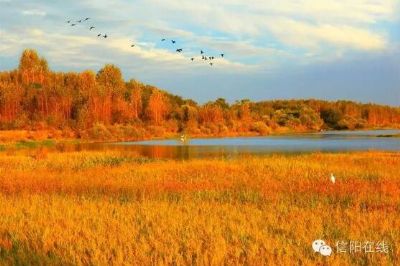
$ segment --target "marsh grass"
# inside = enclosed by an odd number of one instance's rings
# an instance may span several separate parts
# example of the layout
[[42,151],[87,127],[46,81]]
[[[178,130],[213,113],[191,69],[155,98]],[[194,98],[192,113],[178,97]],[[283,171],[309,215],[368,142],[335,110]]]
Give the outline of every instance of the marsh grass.
[[64,261],[51,251],[44,253],[40,253],[36,252],[31,249],[25,244],[17,240],[10,241],[11,248],[8,249],[4,248],[0,250],[0,262],[4,265],[56,265],[54,266],[61,265],[74,265]]
[[[0,265],[11,265],[275,265],[398,265],[400,234],[400,153],[371,152],[355,153],[277,155],[231,159],[201,159],[185,161],[153,160],[119,152],[79,152],[49,153],[37,159],[31,153],[18,150],[12,154],[0,153]],[[312,241],[321,237],[333,246],[339,240],[372,241],[386,240],[391,246],[390,254],[338,254],[325,258],[313,253],[310,246]],[[328,179],[332,171],[337,177],[337,183],[333,185]]]

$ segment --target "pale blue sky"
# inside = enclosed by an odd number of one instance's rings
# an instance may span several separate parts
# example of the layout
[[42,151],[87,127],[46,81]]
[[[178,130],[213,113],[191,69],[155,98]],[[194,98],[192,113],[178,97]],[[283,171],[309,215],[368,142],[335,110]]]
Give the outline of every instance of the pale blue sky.
[[[98,70],[106,63],[113,63],[120,67],[126,79],[134,78],[200,102],[222,97],[232,101],[243,98],[259,99],[298,98],[344,99],[400,105],[400,1],[396,0],[279,0],[255,0],[251,1],[239,0],[181,0],[152,0],[46,1],[0,0],[0,71],[17,67],[20,54],[24,48],[35,48],[47,59],[52,69],[62,71]],[[217,58],[212,67],[198,59],[200,48],[210,55],[226,54],[225,58]],[[75,21],[85,17],[91,17],[89,21],[72,28],[65,22],[70,19]],[[174,46],[167,42],[160,42],[160,38],[175,39],[178,43]],[[109,34],[109,39],[96,38],[99,32]],[[183,48],[183,54],[176,54],[175,48]],[[91,32],[88,28],[93,25],[97,28]],[[194,62],[189,61],[191,57],[197,57]],[[137,47],[131,48],[130,43],[135,43]]]

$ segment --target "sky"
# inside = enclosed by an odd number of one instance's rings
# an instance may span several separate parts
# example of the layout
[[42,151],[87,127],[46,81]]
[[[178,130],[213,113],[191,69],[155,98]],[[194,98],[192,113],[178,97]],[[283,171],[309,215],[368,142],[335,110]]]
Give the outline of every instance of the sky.
[[[133,78],[201,103],[221,97],[233,102],[240,99],[263,100],[278,99],[311,98],[331,100],[343,99],[400,106],[400,0],[394,0],[251,0],[95,0],[64,1],[58,0],[0,0],[0,70],[9,70],[17,67],[21,52],[27,48],[33,48],[46,58],[51,69],[57,71],[82,71],[88,69],[97,71],[108,63],[116,64],[121,70],[126,80]],[[213,67],[201,59],[200,50],[209,56],[214,56]],[[72,27],[66,21],[74,22],[87,17],[91,19]],[[107,39],[96,37],[100,33],[109,35]],[[179,48],[183,49],[182,54],[175,51]],[[90,32],[89,26],[97,27]],[[177,40],[174,46],[170,39]]]

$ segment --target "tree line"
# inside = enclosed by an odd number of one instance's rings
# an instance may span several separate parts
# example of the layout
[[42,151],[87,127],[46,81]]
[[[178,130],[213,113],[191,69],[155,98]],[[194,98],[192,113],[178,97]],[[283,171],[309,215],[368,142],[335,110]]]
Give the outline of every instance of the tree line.
[[400,123],[400,108],[373,104],[364,104],[348,101],[296,100],[279,100],[255,102],[244,99],[231,104],[222,98],[203,104],[171,94],[153,86],[145,84],[133,79],[124,82],[120,69],[109,63],[96,73],[89,70],[78,73],[74,72],[63,73],[51,71],[45,59],[39,56],[36,51],[28,49],[23,51],[17,70],[0,72],[0,129],[68,128],[77,132],[105,130],[116,126],[130,128],[132,132],[124,133],[138,135],[138,131],[146,132],[151,135],[163,135],[167,132],[174,133],[184,132],[196,135],[263,134],[279,131],[305,131],[327,129],[354,129],[384,127],[398,127]]

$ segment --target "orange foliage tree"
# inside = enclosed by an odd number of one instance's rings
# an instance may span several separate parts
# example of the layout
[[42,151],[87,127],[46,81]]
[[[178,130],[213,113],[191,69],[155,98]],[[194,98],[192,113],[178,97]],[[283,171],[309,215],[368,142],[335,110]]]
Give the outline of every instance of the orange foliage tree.
[[166,115],[168,111],[168,103],[166,98],[163,93],[157,90],[154,90],[150,97],[147,108],[147,113],[148,117],[153,123],[157,125],[161,124],[161,122],[163,122]]
[[240,100],[231,105],[223,98],[200,105],[192,100],[173,95],[156,87],[144,84],[132,79],[125,83],[120,69],[112,64],[105,65],[97,74],[88,70],[81,73],[70,72],[66,73],[50,71],[45,59],[39,56],[36,51],[28,49],[22,53],[17,70],[0,72],[0,129],[31,128],[40,125],[59,128],[70,127],[78,130],[92,128],[97,122],[107,126],[115,124],[132,124],[143,129],[148,125],[162,126],[166,129],[184,131],[190,127],[190,132],[208,134],[212,132],[253,132],[263,134],[271,129],[288,128],[295,130],[319,130],[323,128],[344,129],[352,129],[374,127],[400,127],[400,108],[373,104],[365,104],[348,101],[325,101],[313,99],[305,100],[280,100],[253,102],[249,100]]

